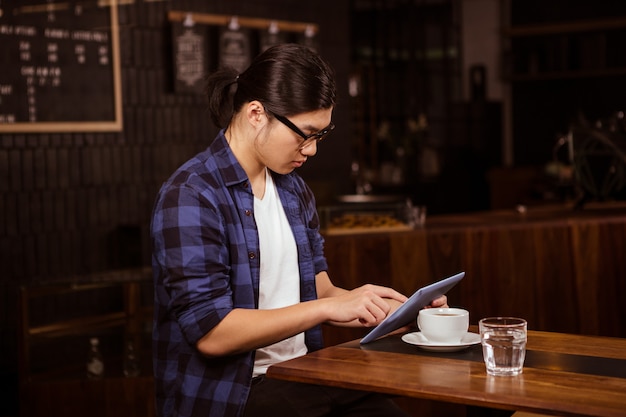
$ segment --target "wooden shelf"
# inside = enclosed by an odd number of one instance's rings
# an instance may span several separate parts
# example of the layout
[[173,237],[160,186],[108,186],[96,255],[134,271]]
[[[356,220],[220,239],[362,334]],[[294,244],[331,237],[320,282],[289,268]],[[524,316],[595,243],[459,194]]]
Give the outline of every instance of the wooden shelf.
[[502,32],[505,37],[525,37],[551,35],[570,33],[577,33],[595,31],[601,31],[622,29],[626,29],[626,17],[619,17],[619,18],[595,20],[574,21],[568,22],[543,24],[523,25],[507,27]]
[[543,72],[524,74],[519,73],[510,75],[506,79],[513,82],[533,81],[552,80],[595,78],[614,76],[622,76],[626,75],[626,68],[605,68],[607,69],[587,70],[555,71]]
[[121,326],[126,323],[126,314],[122,311],[113,313],[74,319],[66,320],[62,322],[57,322],[47,325],[28,328],[28,334],[31,338],[35,336],[53,338],[74,334],[79,334],[84,333],[86,329],[92,331],[110,327]]
[[508,73],[503,76],[505,80],[514,82],[587,79],[622,76],[626,75],[626,61],[618,57],[622,55],[619,47],[626,36],[626,16],[612,18],[518,25],[511,26],[503,30],[503,36],[510,38],[504,53],[505,61],[510,59]]
[[[138,268],[129,270],[113,271],[81,278],[71,277],[64,283],[52,283],[21,287],[19,301],[19,358],[20,404],[26,411],[23,416],[40,415],[37,407],[30,407],[44,400],[59,404],[58,396],[76,386],[86,389],[87,383],[84,368],[83,349],[86,355],[88,338],[96,336],[100,338],[105,358],[105,378],[93,384],[128,385],[128,389],[152,387],[149,329],[152,319],[152,285],[150,268]],[[142,375],[137,378],[126,378],[122,375],[124,346],[127,341],[132,341],[141,362]],[[42,390],[54,390],[54,397],[44,399]],[[129,410],[138,405],[130,401],[122,407]],[[154,415],[152,411],[143,410],[136,415]],[[101,401],[110,401],[107,395],[98,394]],[[89,406],[88,402],[75,401],[79,405]]]
[[174,22],[183,22],[187,19],[191,19],[193,23],[208,25],[227,26],[235,18],[240,26],[254,29],[267,30],[271,25],[275,25],[278,30],[289,32],[304,32],[308,30],[315,34],[319,31],[319,27],[316,23],[302,22],[298,22],[258,18],[227,15],[210,14],[185,11],[175,11],[173,10],[168,12],[168,20]]

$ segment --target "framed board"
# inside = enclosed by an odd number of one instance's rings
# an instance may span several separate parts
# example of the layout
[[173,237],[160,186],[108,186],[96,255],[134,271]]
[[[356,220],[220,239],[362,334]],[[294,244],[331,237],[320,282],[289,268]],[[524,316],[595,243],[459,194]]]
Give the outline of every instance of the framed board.
[[172,39],[174,71],[174,90],[178,93],[188,93],[203,94],[204,78],[209,71],[209,58],[207,53],[209,49],[208,40],[209,36],[205,26],[197,25],[185,25],[184,23],[172,22]]
[[117,0],[90,0],[79,2],[68,2],[56,0],[22,0],[18,2],[2,2],[0,16],[0,58],[3,63],[0,73],[0,132],[53,132],[120,131],[122,127],[120,56],[117,7]]

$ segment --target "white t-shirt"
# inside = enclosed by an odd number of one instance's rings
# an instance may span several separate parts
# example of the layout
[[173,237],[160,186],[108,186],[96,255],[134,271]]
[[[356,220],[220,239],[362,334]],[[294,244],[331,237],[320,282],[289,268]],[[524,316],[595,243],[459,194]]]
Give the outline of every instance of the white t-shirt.
[[[284,307],[300,303],[300,283],[296,244],[277,191],[270,173],[266,171],[266,187],[263,199],[254,198],[254,214],[259,236],[260,260],[259,309],[271,309]],[[264,374],[270,365],[276,363],[306,354],[307,350],[303,332],[297,335],[263,348],[257,349],[255,359],[253,376]]]

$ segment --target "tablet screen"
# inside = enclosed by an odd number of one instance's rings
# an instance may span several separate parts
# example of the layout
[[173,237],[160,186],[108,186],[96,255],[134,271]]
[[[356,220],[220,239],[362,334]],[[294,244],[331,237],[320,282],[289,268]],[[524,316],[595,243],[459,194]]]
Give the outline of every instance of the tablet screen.
[[430,304],[435,299],[445,294],[461,280],[465,275],[464,271],[426,286],[419,289],[403,304],[395,311],[369,332],[359,343],[364,344],[370,342],[376,339],[402,327],[416,320],[419,310]]

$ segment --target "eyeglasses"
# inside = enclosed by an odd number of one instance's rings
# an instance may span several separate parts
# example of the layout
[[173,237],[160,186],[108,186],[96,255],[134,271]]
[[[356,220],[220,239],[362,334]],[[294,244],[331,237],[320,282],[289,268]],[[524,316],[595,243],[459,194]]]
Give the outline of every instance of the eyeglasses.
[[317,132],[312,133],[308,135],[306,134],[288,119],[286,117],[275,114],[274,113],[274,117],[305,140],[299,145],[299,151],[305,148],[314,142],[318,142],[324,139],[335,127],[334,123],[331,122],[328,126]]

